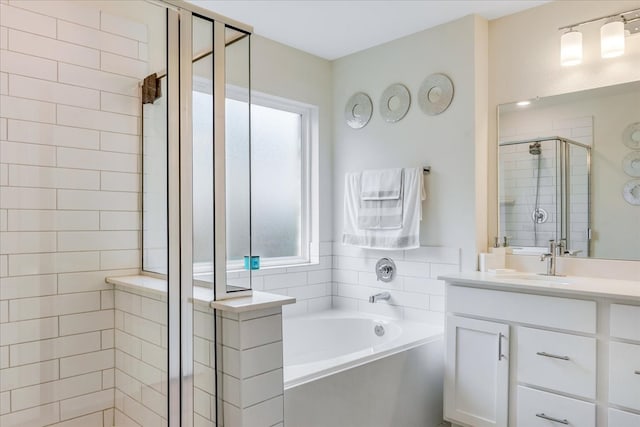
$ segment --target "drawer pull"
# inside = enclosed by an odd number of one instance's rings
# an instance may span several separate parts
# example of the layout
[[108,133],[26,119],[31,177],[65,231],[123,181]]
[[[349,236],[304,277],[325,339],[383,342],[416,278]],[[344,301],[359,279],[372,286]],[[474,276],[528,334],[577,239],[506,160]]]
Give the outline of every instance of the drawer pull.
[[640,370],[636,370],[635,369],[634,374],[639,375],[640,375]]
[[564,356],[556,355],[544,352],[537,352],[536,355],[552,358],[559,359],[567,361],[571,359],[568,356]]
[[537,417],[550,421],[561,424],[568,425],[569,423],[570,422],[566,419],[560,419],[548,416],[543,413],[537,413],[536,416]]

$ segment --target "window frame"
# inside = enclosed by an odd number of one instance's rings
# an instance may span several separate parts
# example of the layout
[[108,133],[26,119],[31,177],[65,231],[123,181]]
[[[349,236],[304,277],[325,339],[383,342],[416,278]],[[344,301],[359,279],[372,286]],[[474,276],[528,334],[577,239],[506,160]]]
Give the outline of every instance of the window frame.
[[[315,264],[319,262],[318,257],[313,255],[318,253],[318,239],[313,237],[318,234],[314,227],[317,222],[313,220],[317,215],[318,208],[316,200],[318,191],[317,185],[318,179],[313,177],[317,172],[317,162],[314,158],[314,152],[317,156],[318,132],[319,122],[318,107],[290,99],[253,90],[251,90],[250,98],[247,89],[227,84],[225,97],[236,101],[247,102],[252,106],[257,105],[300,115],[301,190],[300,237],[301,254],[297,256],[275,257],[260,257],[260,269],[268,269]],[[231,273],[244,271],[243,261],[237,261],[233,262],[227,261],[227,271]],[[255,142],[254,129],[251,125],[250,134],[251,145]],[[253,220],[253,212],[251,212],[251,220]]]

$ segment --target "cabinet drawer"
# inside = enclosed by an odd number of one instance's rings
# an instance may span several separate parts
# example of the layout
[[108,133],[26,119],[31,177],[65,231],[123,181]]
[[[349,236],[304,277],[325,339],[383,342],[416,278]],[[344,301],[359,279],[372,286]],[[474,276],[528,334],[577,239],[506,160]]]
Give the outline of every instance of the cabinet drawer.
[[609,427],[636,427],[640,426],[640,415],[634,414],[628,412],[610,408],[608,412],[608,423]]
[[547,327],[592,334],[596,334],[596,301],[589,301],[512,292],[473,288],[450,284],[446,289],[447,312],[491,318]]
[[596,399],[596,339],[529,328],[519,327],[517,337],[517,369],[518,381],[587,398]]
[[618,304],[611,304],[610,321],[610,335],[613,337],[626,339],[640,341],[640,328],[637,327],[640,325],[640,306],[634,306]]
[[596,411],[595,404],[532,389],[527,387],[519,386],[517,398],[517,427],[545,427],[566,425],[580,427],[596,427]]
[[610,342],[609,388],[609,402],[640,411],[640,345],[615,342]]

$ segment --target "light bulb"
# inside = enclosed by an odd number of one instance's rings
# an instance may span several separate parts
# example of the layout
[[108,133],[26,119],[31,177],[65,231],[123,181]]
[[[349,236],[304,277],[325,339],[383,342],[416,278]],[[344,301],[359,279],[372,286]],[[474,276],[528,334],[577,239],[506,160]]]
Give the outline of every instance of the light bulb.
[[601,28],[601,54],[602,58],[610,58],[619,56],[625,53],[625,31],[623,21],[618,20],[605,23]]
[[571,66],[580,64],[582,61],[582,32],[571,30],[561,35],[561,66]]

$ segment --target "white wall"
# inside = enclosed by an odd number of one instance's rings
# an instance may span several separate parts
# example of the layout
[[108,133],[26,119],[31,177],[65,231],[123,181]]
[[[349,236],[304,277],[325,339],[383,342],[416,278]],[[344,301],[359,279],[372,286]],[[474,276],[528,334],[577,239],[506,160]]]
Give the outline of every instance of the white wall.
[[[484,92],[478,88],[486,74],[486,56],[485,21],[473,16],[465,18],[336,60],[333,65],[334,95],[333,111],[334,123],[334,240],[341,242],[343,218],[343,190],[345,173],[365,169],[431,166],[433,171],[426,178],[427,199],[423,206],[423,218],[421,232],[421,244],[425,246],[442,246],[462,248],[461,265],[463,270],[474,270],[476,266],[476,155],[482,155],[484,147],[475,145],[485,140],[485,133],[478,135],[477,126],[484,127],[477,121],[485,115],[476,116],[478,99],[484,112]],[[449,109],[440,115],[430,116],[423,113],[416,100],[418,90],[423,80],[429,75],[437,72],[446,73],[453,81],[455,94]],[[398,123],[385,123],[379,113],[378,102],[384,89],[397,81],[406,85],[412,94],[412,105],[406,116]],[[374,106],[373,117],[366,127],[358,130],[348,127],[343,117],[345,103],[351,95],[359,91],[369,94]]]
[[490,54],[489,107],[489,162],[488,187],[489,191],[488,240],[497,234],[496,121],[497,104],[594,88],[632,81],[640,80],[640,35],[626,38],[626,51],[624,56],[605,60],[600,58],[599,24],[590,24],[580,28],[583,32],[584,59],[583,64],[572,67],[561,67],[560,62],[560,33],[557,27],[640,7],[640,1],[613,1],[601,2],[579,1],[563,2],[553,2],[490,22],[489,31]]

